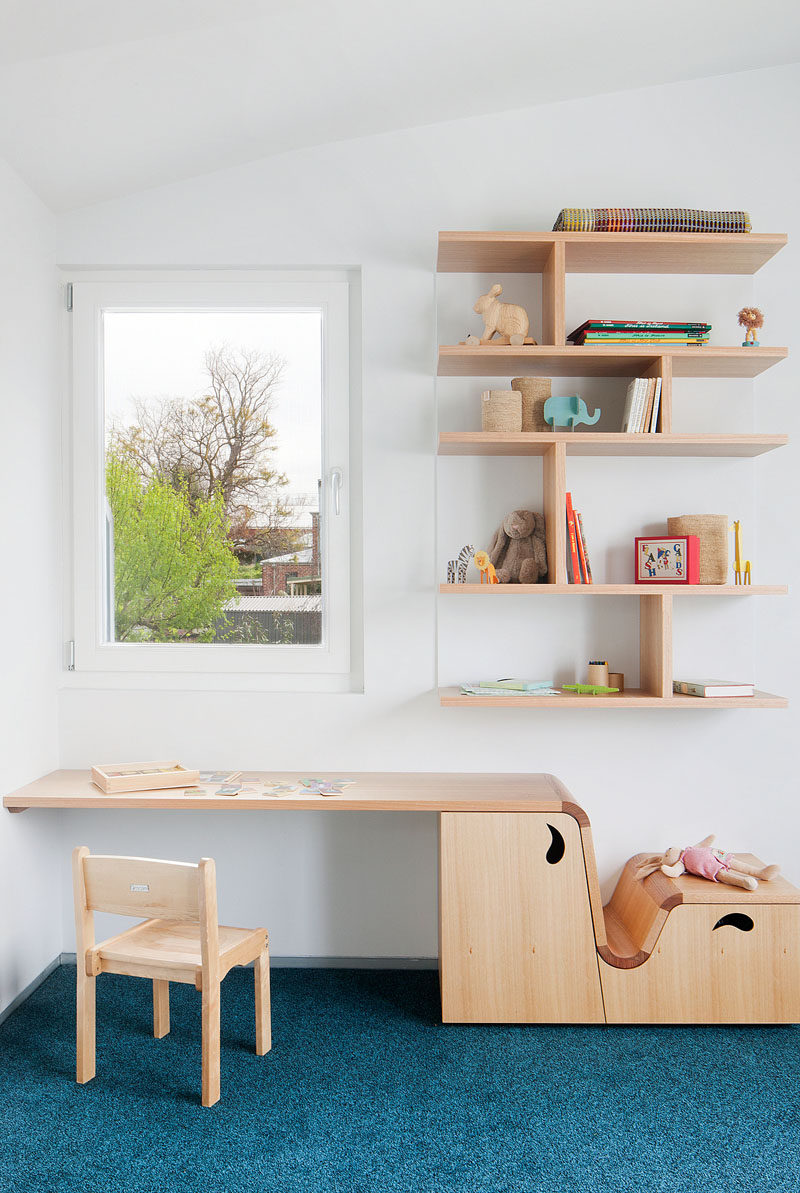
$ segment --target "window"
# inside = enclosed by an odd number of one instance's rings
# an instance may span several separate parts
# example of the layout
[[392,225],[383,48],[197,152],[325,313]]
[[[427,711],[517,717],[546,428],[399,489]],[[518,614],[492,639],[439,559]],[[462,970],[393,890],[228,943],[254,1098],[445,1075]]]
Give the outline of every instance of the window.
[[75,670],[150,672],[250,672],[275,677],[317,676],[328,689],[350,673],[349,285],[345,275],[292,279],[226,275],[225,280],[170,280],[76,279],[72,284],[73,383],[73,605]]

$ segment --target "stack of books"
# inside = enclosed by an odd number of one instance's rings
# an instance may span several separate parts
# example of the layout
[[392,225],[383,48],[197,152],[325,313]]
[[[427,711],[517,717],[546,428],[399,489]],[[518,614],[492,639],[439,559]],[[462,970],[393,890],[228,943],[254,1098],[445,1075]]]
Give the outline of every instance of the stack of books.
[[750,233],[751,221],[748,211],[709,211],[697,209],[665,208],[602,208],[566,208],[561,210],[553,227],[554,231],[611,232]]
[[567,540],[566,558],[568,583],[593,584],[592,572],[581,514],[573,509],[571,492],[566,492],[566,518]]
[[587,320],[566,337],[568,341],[577,345],[602,345],[613,346],[621,344],[643,345],[700,346],[708,342],[711,325],[706,322]]
[[621,429],[623,433],[657,433],[662,384],[662,378],[632,378],[628,386]]
[[689,695],[703,698],[738,697],[751,697],[755,695],[755,686],[751,683],[710,679],[700,679],[696,680],[673,680],[673,690],[675,694]]

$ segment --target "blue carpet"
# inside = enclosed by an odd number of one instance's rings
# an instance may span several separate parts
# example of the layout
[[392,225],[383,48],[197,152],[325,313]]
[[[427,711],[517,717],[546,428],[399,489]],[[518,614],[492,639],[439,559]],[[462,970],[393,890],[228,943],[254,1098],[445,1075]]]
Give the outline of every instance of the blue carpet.
[[800,1072],[800,1028],[459,1027],[439,1025],[437,974],[417,971],[273,970],[273,1051],[263,1059],[254,1055],[252,973],[233,970],[223,985],[222,1101],[210,1110],[199,1106],[200,999],[192,987],[172,986],[172,1035],[159,1042],[151,1037],[151,986],[144,981],[106,976],[98,980],[98,1075],[83,1088],[73,1082],[74,967],[58,969],[0,1029],[0,1188],[3,1193],[190,1193],[548,1193],[552,1190],[735,1193],[757,1188],[780,1193],[800,1190],[800,1133],[797,1101]]

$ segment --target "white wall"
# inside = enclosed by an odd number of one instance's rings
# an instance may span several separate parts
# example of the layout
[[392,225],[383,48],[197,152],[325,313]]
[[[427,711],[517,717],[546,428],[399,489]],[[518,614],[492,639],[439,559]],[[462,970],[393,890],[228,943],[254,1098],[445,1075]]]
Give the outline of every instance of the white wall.
[[[58,558],[59,409],[56,364],[57,301],[53,217],[4,162],[0,160],[0,375],[2,379],[2,467],[0,471],[0,556],[3,562],[3,582],[0,586],[0,623],[2,638],[0,698],[0,786],[7,792],[57,766],[57,611],[59,599]],[[62,949],[57,815],[9,814],[0,812],[0,1012]]]
[[[789,67],[639,91],[426,128],[293,153],[66,215],[59,220],[58,260],[78,265],[362,265],[364,276],[365,693],[348,696],[88,690],[65,678],[60,697],[62,766],[83,766],[103,757],[177,756],[202,766],[410,770],[554,771],[591,814],[605,888],[632,852],[691,841],[715,829],[728,845],[755,850],[799,877],[800,818],[794,803],[792,753],[797,711],[579,713],[441,709],[435,693],[435,590],[449,552],[468,538],[486,539],[506,510],[538,498],[538,465],[445,460],[439,496],[443,539],[434,568],[434,262],[437,230],[448,228],[549,228],[562,205],[672,205],[749,209],[756,230],[789,232],[793,244],[754,278],[576,279],[568,289],[569,320],[605,315],[712,318],[716,343],[737,343],[736,311],[751,300],[766,309],[766,342],[790,343],[800,315],[796,285],[798,166],[784,133],[797,115],[800,69]],[[269,925],[276,954],[435,954],[435,823],[426,816],[97,814],[64,814],[64,850],[74,842],[188,858],[211,852],[218,860],[224,916]],[[720,511],[744,518],[757,581],[797,582],[798,562],[792,550],[798,474],[792,446],[761,461],[583,461],[569,470],[600,566],[614,579],[639,527],[654,528],[670,513]],[[508,598],[492,609],[465,599],[441,604],[442,679],[470,678],[476,671],[574,669],[593,653],[607,653],[635,679],[636,604]],[[767,691],[790,692],[797,651],[794,596],[780,600],[701,602],[678,610],[676,657],[682,667],[750,672]],[[797,365],[789,360],[757,383],[683,382],[676,397],[677,425],[797,431]],[[478,328],[470,279],[446,279],[439,311],[450,338]],[[443,425],[477,426],[479,380],[441,386]],[[615,391],[586,385],[579,392],[613,404]],[[755,492],[764,518],[754,521]]]

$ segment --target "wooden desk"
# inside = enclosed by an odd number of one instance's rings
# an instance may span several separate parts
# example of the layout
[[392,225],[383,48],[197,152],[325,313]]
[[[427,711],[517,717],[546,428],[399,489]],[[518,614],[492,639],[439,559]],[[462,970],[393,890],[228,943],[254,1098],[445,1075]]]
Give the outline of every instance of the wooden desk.
[[[326,778],[355,780],[341,795],[268,795],[257,790],[224,797],[215,793],[221,784],[147,792],[105,794],[93,785],[87,771],[58,770],[4,797],[4,807],[17,814],[29,808],[209,811],[425,811],[439,815],[439,953],[443,1019],[447,1021],[532,1022],[602,1022],[603,1015],[580,824],[588,834],[588,820],[558,779],[548,774],[527,775],[318,772]],[[255,788],[266,783],[296,783],[301,774],[282,772],[243,772],[236,781]],[[560,843],[559,865],[546,864],[545,857],[556,838]],[[593,905],[602,918],[597,884]],[[159,853],[155,831],[152,853]],[[536,938],[535,950],[530,948],[531,932]],[[568,904],[566,924],[561,910]]]
[[423,811],[437,814],[439,826],[439,969],[444,1022],[547,1023],[694,1023],[725,1022],[794,1023],[800,1021],[800,892],[783,880],[763,884],[754,895],[691,878],[670,880],[661,875],[635,880],[635,858],[629,862],[609,906],[603,910],[588,817],[557,778],[549,774],[516,775],[320,772],[327,778],[355,781],[339,796],[263,794],[263,783],[297,783],[297,772],[243,772],[236,780],[253,789],[231,796],[217,795],[218,783],[202,788],[106,795],[93,785],[86,771],[56,771],[5,797],[4,806],[13,813],[30,808],[249,811]]
[[91,781],[88,770],[57,770],[4,797],[3,806],[13,813],[32,808],[75,808],[242,811],[287,809],[292,810],[443,811],[559,811],[572,797],[556,777],[548,774],[475,774],[331,772],[325,770],[298,772],[242,772],[235,782],[257,787],[266,783],[297,783],[299,778],[321,776],[330,780],[355,780],[341,795],[323,796],[309,794],[277,796],[260,793],[216,796],[219,783],[192,788],[104,795]]

